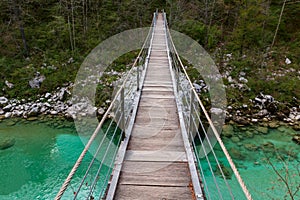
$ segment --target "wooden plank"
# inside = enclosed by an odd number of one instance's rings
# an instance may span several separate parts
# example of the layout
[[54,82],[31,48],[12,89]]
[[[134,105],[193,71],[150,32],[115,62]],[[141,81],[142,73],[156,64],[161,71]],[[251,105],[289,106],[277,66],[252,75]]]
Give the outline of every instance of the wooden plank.
[[193,199],[189,187],[168,187],[152,186],[148,186],[126,185],[119,185],[119,187],[115,197],[116,200],[157,200],[159,199],[163,200],[180,199],[184,200],[189,199]]
[[179,151],[184,152],[185,150],[183,146],[182,147],[182,142],[183,142],[181,138],[173,138],[169,140],[164,140],[156,138],[146,139],[139,139],[131,138],[131,140],[128,146],[127,150],[140,151]]
[[169,162],[173,161],[180,162],[187,162],[187,160],[186,155],[184,151],[140,151],[134,150],[136,151],[128,150],[127,151],[125,156],[125,160],[134,161],[138,161],[157,162]]
[[135,162],[127,161],[123,164],[122,177],[119,182],[119,184],[126,185],[138,185],[161,186],[181,186],[185,187],[189,186],[190,182],[190,177],[185,175],[189,173],[187,163],[169,162]]

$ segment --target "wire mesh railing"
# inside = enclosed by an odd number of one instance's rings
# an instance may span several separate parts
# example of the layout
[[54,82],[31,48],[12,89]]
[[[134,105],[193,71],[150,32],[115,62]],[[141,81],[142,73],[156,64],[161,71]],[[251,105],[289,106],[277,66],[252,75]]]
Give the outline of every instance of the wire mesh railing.
[[[176,89],[178,101],[180,104],[182,111],[184,125],[188,135],[190,144],[192,146],[195,158],[196,158],[199,176],[202,182],[202,188],[205,199],[252,199],[250,194],[221,139],[219,134],[214,125],[208,113],[202,103],[184,67],[173,42],[166,18],[166,13],[164,13],[164,21],[167,32],[167,39],[169,51],[169,55],[172,66],[175,82],[176,80]],[[213,136],[218,142],[215,148],[210,141],[212,136],[208,134],[208,130],[213,132]],[[235,176],[233,179],[230,175],[231,171]],[[235,185],[232,184],[235,180]]]
[[[103,199],[105,196],[114,166],[116,157],[120,146],[128,131],[127,131],[134,116],[133,109],[138,103],[141,91],[140,90],[145,76],[145,72],[147,68],[151,49],[152,36],[158,13],[155,11],[150,29],[143,45],[132,67],[124,79],[122,84],[118,89],[109,107],[102,118],[96,129],[88,140],[83,150],[55,198],[56,200],[63,199]],[[88,151],[93,152],[91,156]]]

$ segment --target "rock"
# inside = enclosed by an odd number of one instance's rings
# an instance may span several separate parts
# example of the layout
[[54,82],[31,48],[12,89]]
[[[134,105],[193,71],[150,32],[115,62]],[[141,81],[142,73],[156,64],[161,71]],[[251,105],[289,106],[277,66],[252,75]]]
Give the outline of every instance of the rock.
[[258,119],[253,118],[252,120],[251,118],[251,122],[256,123],[258,122]]
[[229,138],[233,136],[234,130],[232,125],[224,125],[222,131],[222,133],[224,136]]
[[247,119],[243,117],[237,116],[238,117],[234,117],[233,120],[237,123],[241,125],[249,125],[250,123]]
[[23,113],[22,109],[21,111],[19,110],[14,110],[12,113],[13,117],[14,116],[20,117]]
[[53,110],[49,112],[51,113],[49,114],[53,115],[57,115],[59,113],[57,111]]
[[13,115],[12,114],[11,112],[7,112],[7,114],[6,112],[4,116],[6,117],[4,118],[9,118]]
[[251,131],[246,131],[246,133],[245,134],[247,138],[253,138],[254,137],[254,133]]
[[282,121],[286,118],[288,117],[282,112],[277,112],[276,115],[277,119]]
[[274,129],[279,127],[279,124],[275,121],[273,121],[269,123],[269,127]]
[[266,109],[267,107],[267,110],[273,114],[277,112],[278,108],[275,102],[270,102],[272,103],[267,104]]
[[13,126],[17,123],[14,121],[10,121],[5,125],[9,126]]
[[49,109],[45,106],[43,106],[40,110],[41,113],[44,113]]
[[47,99],[51,97],[51,93],[46,93],[45,96],[46,100]]
[[31,117],[27,118],[27,121],[35,121],[39,118],[35,117]]
[[239,80],[240,82],[244,83],[248,83],[248,80],[245,78],[244,77],[240,77]]
[[105,112],[105,111],[101,106],[97,111],[97,112],[99,115],[103,115]]
[[1,98],[0,96],[0,104],[2,104],[3,105],[8,103],[8,99],[7,98],[2,96]]
[[269,119],[265,117],[261,120],[264,122],[268,122],[269,120]]
[[292,141],[293,141],[297,144],[300,145],[300,134],[296,134],[298,135],[293,136]]
[[4,139],[2,142],[1,140],[0,146],[0,150],[4,150],[9,148],[13,146],[14,146],[14,145],[16,142],[14,138],[8,138]]
[[45,76],[41,75],[38,73],[37,73],[36,77],[35,77],[31,80],[29,82],[30,87],[33,88],[40,88],[40,87],[42,83],[45,79]]
[[244,146],[247,150],[251,151],[255,151],[259,148],[254,144],[245,144]]
[[229,151],[230,155],[235,159],[240,159],[240,160],[244,159],[244,157],[239,150],[238,150],[234,148],[230,148]]
[[281,132],[285,132],[287,130],[284,126],[280,126],[277,130]]
[[5,83],[7,87],[11,89],[11,88],[15,87],[13,86],[15,85],[6,80]]
[[193,85],[197,93],[200,93],[201,91],[201,86],[199,84],[195,83],[193,83]]
[[68,93],[66,88],[61,88],[57,95],[58,99],[62,101],[65,101],[67,98]]
[[234,82],[231,76],[227,76],[229,77],[227,78],[229,83],[233,83]]
[[10,104],[6,105],[4,108],[3,106],[3,110],[7,112],[12,110],[13,106]]
[[256,114],[257,117],[262,118],[268,115],[269,113],[267,109],[264,109],[260,111]]
[[291,64],[291,61],[288,57],[287,59],[286,57],[285,62],[287,65]]
[[268,134],[268,128],[266,127],[259,126],[257,129],[257,131],[263,134]]
[[300,131],[300,124],[295,124],[297,125],[293,125],[293,129],[296,131]]
[[6,114],[5,113],[0,107],[0,115]]
[[262,145],[264,149],[274,150],[274,146],[276,146],[271,142],[267,142],[263,144]]
[[39,108],[36,106],[32,108],[28,113],[28,117],[35,116],[37,116],[39,113]]
[[236,143],[240,142],[240,141],[239,137],[235,137],[237,136],[231,138],[232,142]]
[[[233,173],[231,169],[229,168],[231,167],[226,167],[224,164],[220,163],[220,167],[221,168],[217,167],[216,174],[221,175],[222,177],[224,175],[226,179],[231,179]],[[222,176],[222,172],[224,173],[223,174]],[[221,169],[222,171],[221,173]]]

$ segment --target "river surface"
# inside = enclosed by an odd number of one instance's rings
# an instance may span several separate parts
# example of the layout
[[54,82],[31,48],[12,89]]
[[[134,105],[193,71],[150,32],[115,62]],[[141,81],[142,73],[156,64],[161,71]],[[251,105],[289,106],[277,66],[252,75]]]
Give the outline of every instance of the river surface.
[[[15,144],[11,147],[0,151],[0,200],[13,200],[53,199],[70,170],[80,154],[84,147],[81,139],[77,134],[73,122],[54,120],[30,121],[20,120],[22,121],[7,120],[0,122],[0,141],[11,141]],[[286,195],[287,189],[266,159],[269,158],[274,167],[282,174],[286,174],[286,170],[285,166],[288,166],[288,179],[293,191],[300,182],[299,169],[300,146],[291,141],[291,136],[298,133],[289,128],[281,127],[278,129],[269,129],[266,134],[257,133],[256,127],[250,127],[246,128],[234,128],[234,135],[248,135],[247,137],[240,137],[238,141],[232,141],[232,138],[224,138],[224,142],[232,156],[239,170],[241,175],[252,195],[254,199],[264,200],[275,199],[289,199]],[[232,190],[240,195],[241,191],[237,184],[233,176],[227,181],[233,185]],[[220,149],[217,145],[215,149],[218,156],[221,156]],[[73,192],[70,192],[64,199],[69,199]],[[295,199],[300,199],[299,191]],[[248,138],[250,131],[255,133]],[[207,184],[213,184],[209,179]],[[212,197],[212,199],[220,199],[217,197]]]

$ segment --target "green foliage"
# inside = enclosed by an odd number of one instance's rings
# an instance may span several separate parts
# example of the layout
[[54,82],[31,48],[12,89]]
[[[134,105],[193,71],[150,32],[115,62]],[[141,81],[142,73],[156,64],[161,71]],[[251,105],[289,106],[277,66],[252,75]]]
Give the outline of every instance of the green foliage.
[[[278,77],[274,80],[266,81],[266,76],[274,71],[285,67],[284,62],[285,57],[291,59],[293,63],[287,67],[299,70],[300,56],[300,26],[296,26],[300,21],[299,15],[300,11],[300,3],[287,4],[285,8],[274,47],[269,51],[277,24],[282,5],[282,1],[277,0],[273,1],[254,0],[244,1],[229,0],[223,1],[185,1],[181,0],[163,1],[156,0],[150,1],[134,1],[130,0],[118,1],[111,0],[105,1],[89,0],[87,6],[83,7],[82,1],[73,1],[73,16],[71,1],[40,0],[16,1],[20,10],[20,15],[16,16],[13,11],[13,1],[0,1],[0,71],[0,95],[23,98],[50,91],[68,82],[73,82],[76,75],[77,70],[87,54],[97,45],[110,36],[125,30],[140,27],[146,27],[150,25],[153,13],[156,8],[166,10],[171,28],[184,33],[196,40],[210,52],[219,52],[214,57],[222,63],[225,53],[232,53],[233,57],[221,71],[230,71],[232,77],[237,78],[241,71],[246,72],[251,91],[239,91],[228,89],[228,96],[237,102],[244,101],[260,92],[269,93],[279,100],[291,103],[293,95],[299,99],[299,80],[296,75],[288,74],[283,77]],[[138,52],[132,52],[121,57],[107,69],[121,72],[128,70]],[[28,82],[37,70],[47,77],[40,89],[30,89]],[[101,93],[111,93],[112,88],[102,85],[97,88],[97,101],[100,105],[109,95]],[[23,43],[19,28],[21,23],[24,27],[27,43],[31,53],[27,59],[24,55]],[[188,72],[191,76],[192,81],[200,79],[200,75],[196,73],[194,69],[188,67]],[[16,86],[9,90],[3,81],[7,80]],[[106,77],[109,84],[118,77]],[[76,61],[72,63],[67,63],[71,56]],[[44,62],[48,67],[42,67]],[[56,69],[48,68],[54,65]]]
[[206,32],[207,31],[205,25],[199,21],[193,20],[185,20],[181,22],[178,22],[178,24],[175,24],[175,29],[179,29],[177,30],[186,34],[195,40],[199,43],[203,45],[204,45],[205,42]]

